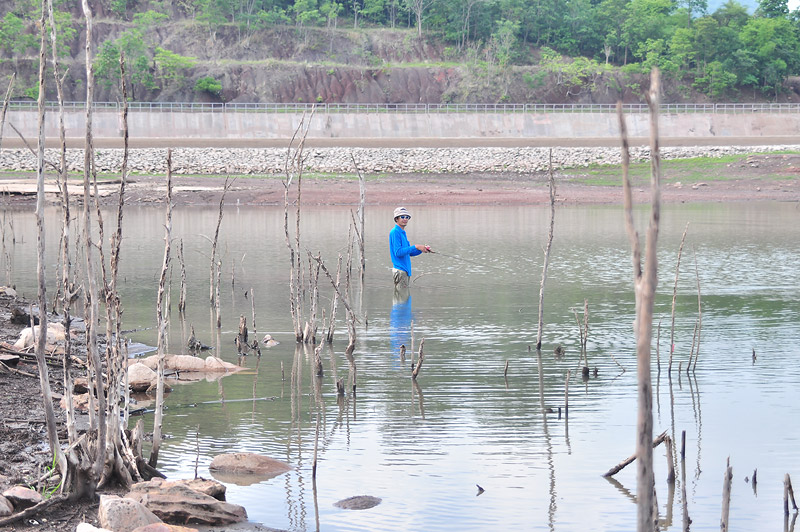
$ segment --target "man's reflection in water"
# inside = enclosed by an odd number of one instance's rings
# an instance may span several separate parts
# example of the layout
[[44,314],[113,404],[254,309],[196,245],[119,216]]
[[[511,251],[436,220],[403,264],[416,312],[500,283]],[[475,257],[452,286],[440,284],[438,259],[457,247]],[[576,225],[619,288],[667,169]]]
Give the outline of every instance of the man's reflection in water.
[[413,318],[410,293],[408,287],[401,287],[394,290],[393,303],[390,315],[390,338],[392,353],[399,358],[401,350],[401,346],[405,345],[406,349],[411,350],[411,325]]

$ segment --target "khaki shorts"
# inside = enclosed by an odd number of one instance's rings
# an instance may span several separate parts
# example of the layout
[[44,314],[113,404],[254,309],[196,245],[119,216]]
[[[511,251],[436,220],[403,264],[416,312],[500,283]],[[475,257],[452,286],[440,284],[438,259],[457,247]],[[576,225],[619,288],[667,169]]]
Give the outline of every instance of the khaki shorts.
[[393,268],[392,271],[394,284],[396,288],[407,288],[409,283],[409,277],[407,273],[403,270]]

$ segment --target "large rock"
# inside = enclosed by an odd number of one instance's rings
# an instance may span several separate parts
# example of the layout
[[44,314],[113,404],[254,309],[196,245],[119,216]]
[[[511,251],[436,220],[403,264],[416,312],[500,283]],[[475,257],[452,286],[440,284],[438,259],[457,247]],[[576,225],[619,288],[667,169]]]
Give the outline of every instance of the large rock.
[[104,528],[99,528],[92,525],[88,523],[82,522],[77,525],[75,532],[114,532]]
[[211,372],[218,372],[237,371],[242,369],[241,367],[231,363],[226,362],[221,359],[217,357],[210,356],[205,359],[204,366],[204,370]]
[[19,361],[19,356],[11,354],[4,353],[0,353],[0,361],[7,366],[12,367],[16,367]]
[[198,530],[194,528],[184,527],[182,526],[164,523],[156,523],[137,528],[131,532],[198,532]]
[[168,357],[165,362],[165,367],[168,369],[182,371],[206,371],[205,363],[203,359],[190,355],[174,355]]
[[245,509],[241,506],[217,500],[213,497],[199,492],[177,482],[169,482],[162,479],[154,479],[150,481],[135,484],[126,497],[140,502],[167,523],[218,526],[244,521],[248,518]]
[[151,355],[151,356],[140,358],[133,358],[128,360],[128,366],[139,363],[143,364],[149,368],[154,371],[157,369],[158,363],[158,355]]
[[139,527],[153,523],[157,523],[161,521],[155,514],[139,502],[128,498],[122,498],[115,495],[102,495],[100,499],[100,504],[98,512],[98,520],[101,527],[109,529],[115,532],[130,532]]
[[286,463],[269,457],[253,453],[228,453],[215,456],[209,467],[210,470],[226,473],[240,473],[269,475],[270,478],[290,471],[292,467]]
[[216,481],[199,477],[195,479],[186,479],[174,481],[177,484],[183,485],[193,490],[210,496],[221,501],[226,501],[226,489],[225,485]]
[[334,506],[342,509],[357,510],[362,510],[371,508],[376,506],[382,502],[382,499],[377,497],[365,495],[360,495],[347,498],[336,502]]
[[[46,344],[52,348],[56,344],[65,340],[65,328],[63,324],[55,322],[53,323],[48,323],[47,332]],[[15,350],[23,350],[34,345],[34,333],[38,335],[41,326],[37,325],[32,330],[29,326],[20,332],[20,336],[14,345]]]
[[8,516],[12,514],[14,510],[13,506],[10,501],[3,496],[0,496],[0,517],[4,517]]
[[[83,412],[89,412],[89,397],[90,397],[88,393],[83,393],[81,394],[73,394],[72,396],[73,410]],[[63,410],[67,410],[67,397],[63,396],[60,401],[60,406]],[[99,405],[95,404],[96,411]]]
[[147,391],[151,386],[157,382],[157,373],[145,365],[140,363],[136,363],[128,367],[128,380],[131,391],[138,392]]
[[37,492],[29,488],[21,486],[15,486],[6,490],[2,494],[12,505],[15,511],[20,511],[33,506],[43,501],[42,496]]

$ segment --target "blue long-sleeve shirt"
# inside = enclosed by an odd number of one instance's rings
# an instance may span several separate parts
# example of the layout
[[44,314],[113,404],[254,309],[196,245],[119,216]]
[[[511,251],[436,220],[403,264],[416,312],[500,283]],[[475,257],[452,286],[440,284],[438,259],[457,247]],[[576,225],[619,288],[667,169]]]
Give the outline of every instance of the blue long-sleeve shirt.
[[406,231],[398,225],[397,225],[390,231],[389,240],[390,254],[392,263],[394,268],[405,271],[410,277],[412,272],[411,267],[411,262],[410,257],[420,255],[422,252],[414,246],[410,245],[406,235]]

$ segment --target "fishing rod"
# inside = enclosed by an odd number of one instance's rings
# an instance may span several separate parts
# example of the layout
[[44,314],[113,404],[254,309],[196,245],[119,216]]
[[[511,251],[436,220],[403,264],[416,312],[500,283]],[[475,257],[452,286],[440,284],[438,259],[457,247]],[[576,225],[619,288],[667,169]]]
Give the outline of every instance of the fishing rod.
[[472,264],[483,267],[486,267],[506,272],[510,271],[509,269],[503,268],[480,262],[468,259],[455,255],[453,255],[431,250],[430,253],[441,255],[441,256],[453,259]]

